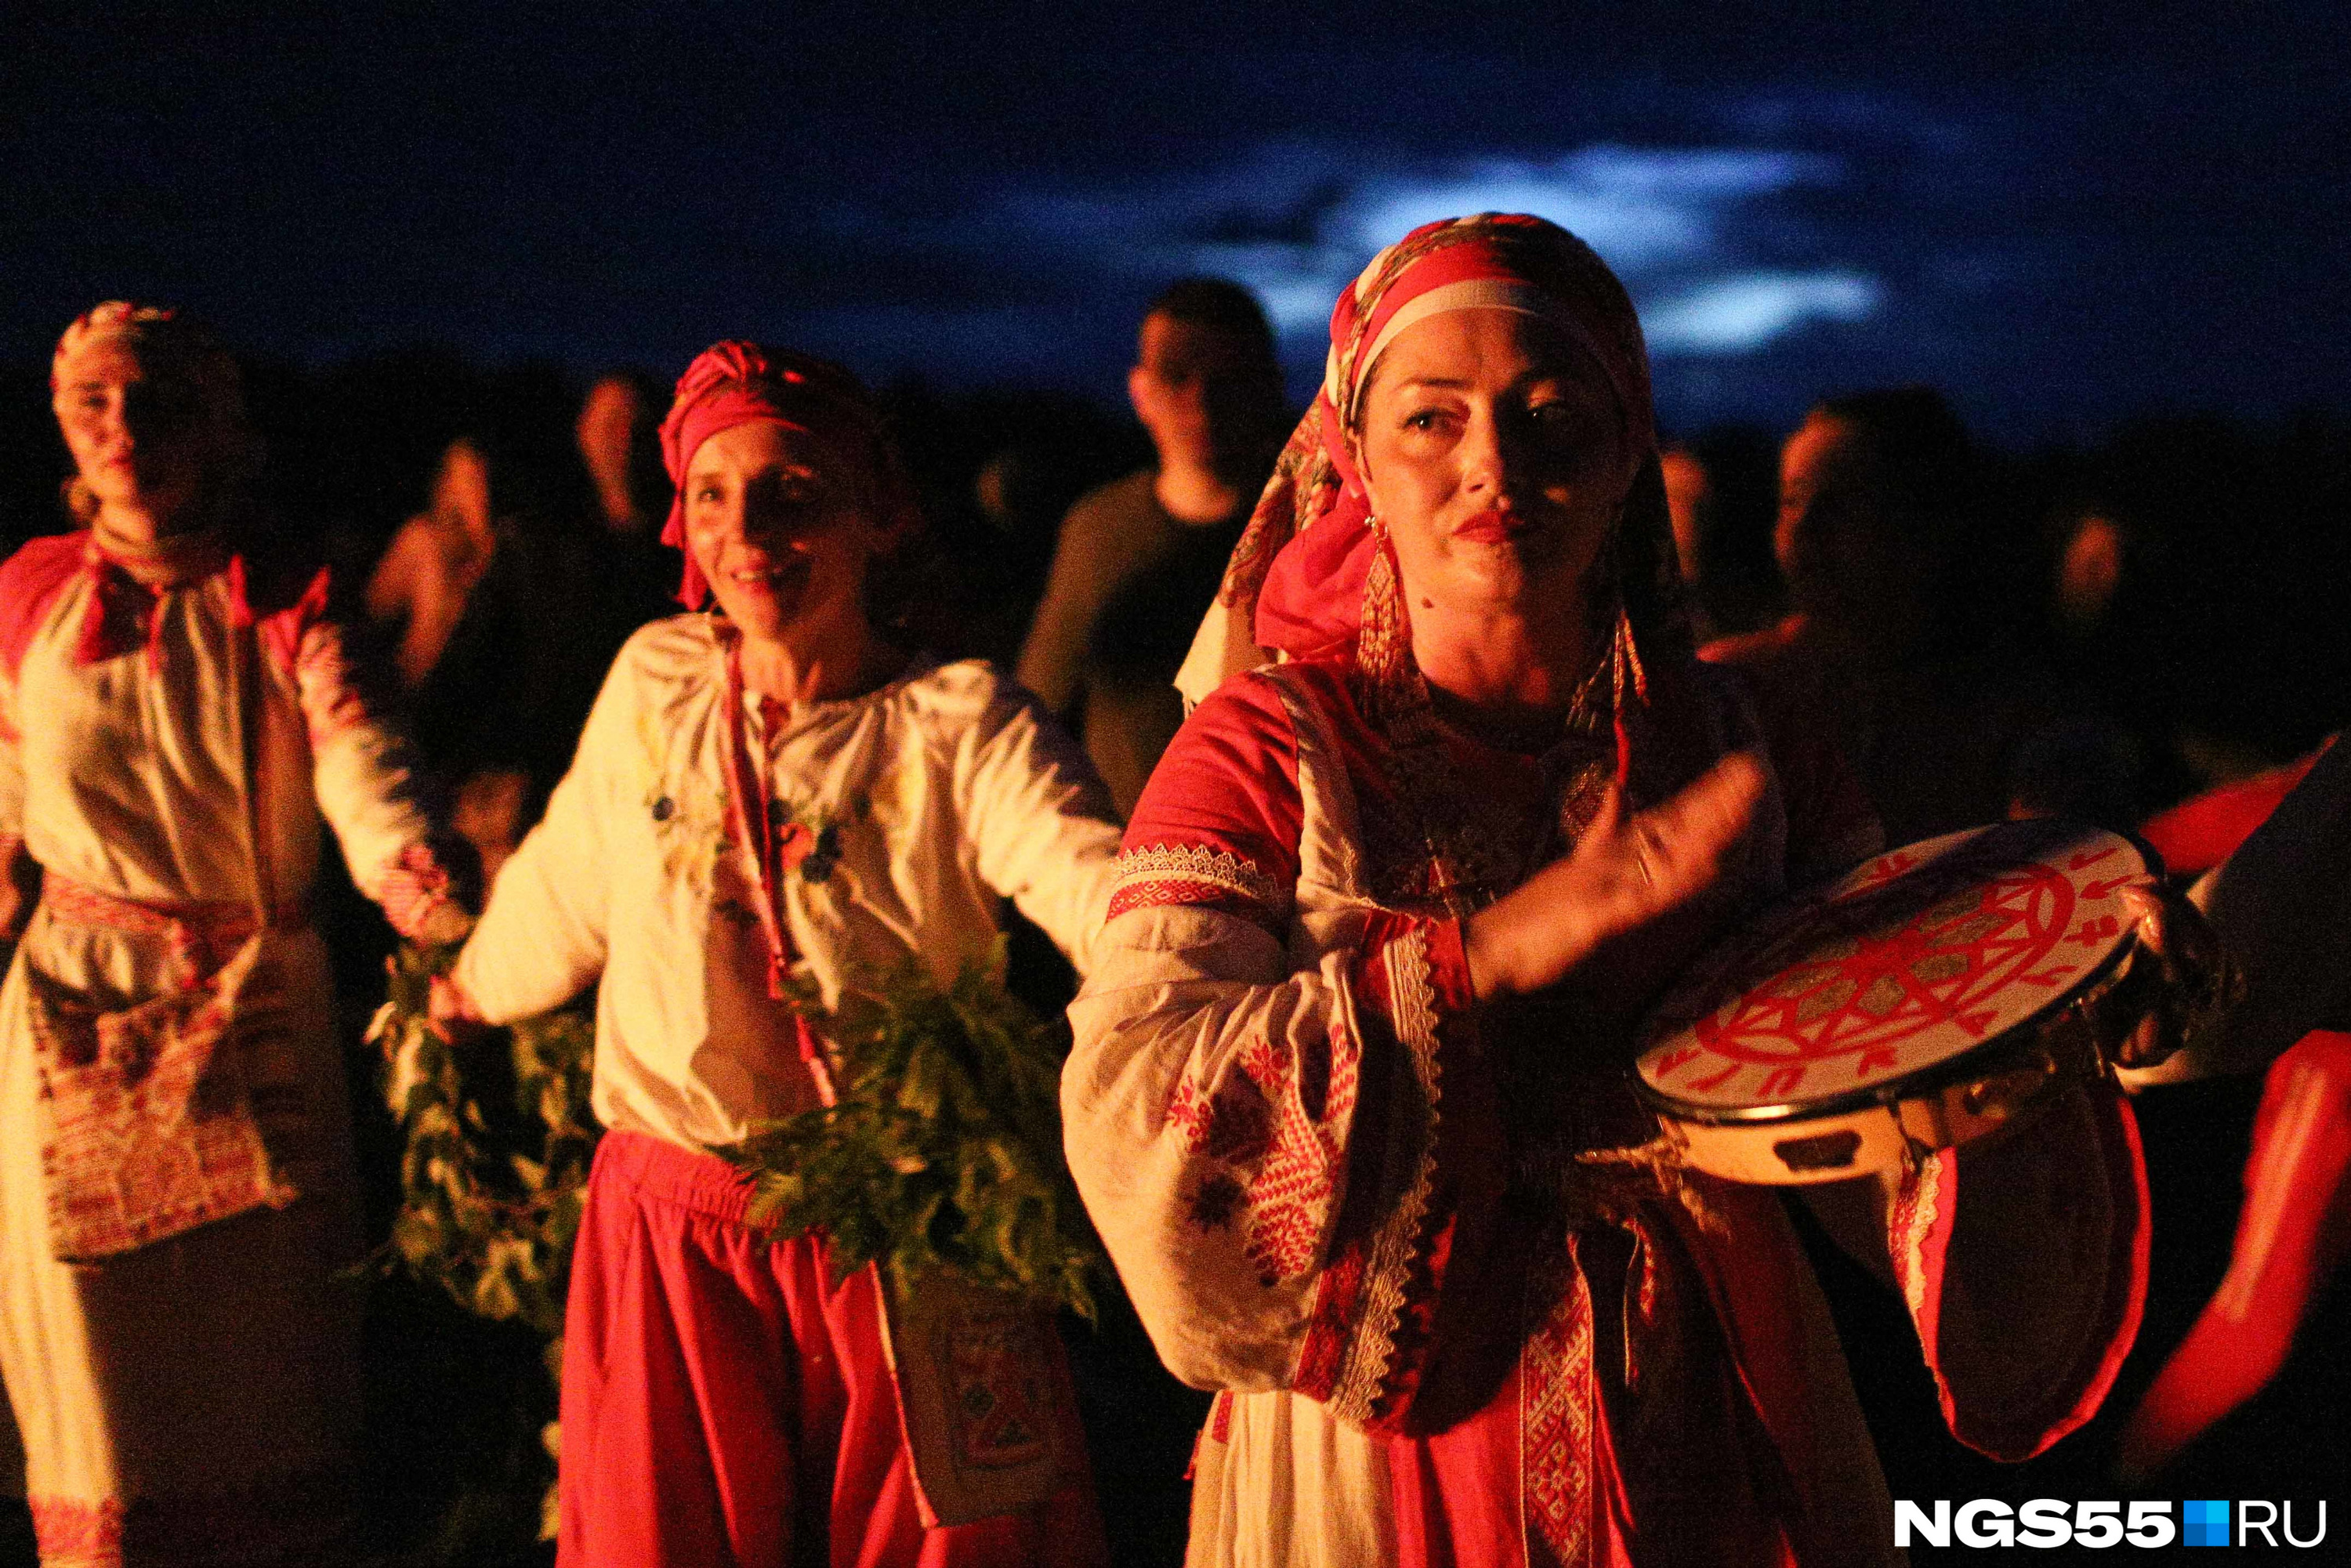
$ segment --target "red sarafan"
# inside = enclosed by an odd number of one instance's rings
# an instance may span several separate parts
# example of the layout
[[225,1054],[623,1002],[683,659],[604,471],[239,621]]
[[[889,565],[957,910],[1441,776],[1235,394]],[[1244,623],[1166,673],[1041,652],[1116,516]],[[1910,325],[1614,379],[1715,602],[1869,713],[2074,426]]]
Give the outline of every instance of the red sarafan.
[[[1815,1283],[1777,1197],[1682,1169],[1626,1079],[1637,1022],[1660,988],[1762,902],[1877,852],[1879,829],[1807,693],[1695,658],[1660,472],[1641,329],[1621,286],[1588,247],[1539,218],[1489,214],[1426,225],[1377,256],[1336,303],[1324,385],[1282,455],[1179,679],[1196,704],[1130,818],[1109,921],[1078,1002],[1062,1090],[1072,1170],[1161,1357],[1186,1383],[1220,1390],[1197,1452],[1190,1562],[1870,1563],[1891,1558],[1892,1511]],[[2028,1130],[1980,1148],[1921,1152],[1855,1232],[1901,1283],[1955,1433],[1995,1456],[2028,1457],[2088,1419],[2135,1330],[2147,1260],[2144,1176],[2130,1113],[2103,1078],[2070,1089]],[[1985,912],[1999,929],[1942,936],[1987,960],[2050,915],[2035,889]],[[2005,1291],[2017,1309],[1994,1320],[1941,1312],[1947,1292]]]

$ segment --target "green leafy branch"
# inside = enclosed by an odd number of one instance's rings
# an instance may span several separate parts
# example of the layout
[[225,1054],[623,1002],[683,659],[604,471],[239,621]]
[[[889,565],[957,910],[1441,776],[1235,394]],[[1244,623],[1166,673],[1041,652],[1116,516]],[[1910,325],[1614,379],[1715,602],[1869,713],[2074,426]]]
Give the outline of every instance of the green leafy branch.
[[521,1021],[476,1043],[452,1046],[433,1029],[429,1018],[430,982],[454,962],[456,947],[402,947],[390,962],[390,989],[367,1034],[390,1063],[386,1096],[407,1134],[402,1166],[403,1201],[392,1230],[391,1250],[414,1277],[441,1286],[466,1311],[493,1321],[517,1321],[549,1338],[549,1368],[559,1364],[569,1256],[579,1227],[589,1166],[600,1134],[589,1107],[594,1024],[580,1009],[560,1009]]
[[1094,1317],[1094,1291],[1111,1276],[1061,1156],[1058,1076],[1068,1048],[1063,1029],[1042,1020],[1002,987],[1000,953],[994,963],[970,965],[944,990],[912,959],[867,994],[847,993],[831,1016],[822,1014],[811,990],[795,999],[833,1045],[838,1103],[766,1124],[722,1154],[754,1184],[750,1218],[789,1236],[823,1232],[838,1278],[879,1260],[901,1287],[933,1269]]

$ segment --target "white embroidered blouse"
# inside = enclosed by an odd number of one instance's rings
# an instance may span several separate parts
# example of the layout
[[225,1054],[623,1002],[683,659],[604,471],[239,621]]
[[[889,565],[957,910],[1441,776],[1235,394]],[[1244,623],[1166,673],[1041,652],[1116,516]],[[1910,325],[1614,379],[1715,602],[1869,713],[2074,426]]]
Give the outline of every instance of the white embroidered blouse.
[[433,854],[412,748],[370,706],[346,656],[340,626],[328,613],[328,575],[270,571],[250,582],[241,557],[175,588],[146,590],[106,560],[85,532],[34,539],[0,569],[0,852],[12,857],[19,842],[52,877],[110,898],[167,905],[246,906],[253,898],[254,869],[244,808],[247,785],[237,730],[241,662],[256,661],[260,712],[250,715],[259,780],[258,817],[274,904],[298,904],[312,882],[321,814],[335,832],[354,881],[406,935],[445,900],[447,879]]
[[[724,703],[730,629],[716,616],[682,615],[643,628],[617,658],[547,815],[502,871],[455,977],[485,1019],[504,1023],[559,1006],[600,976],[592,1107],[604,1124],[702,1148],[738,1141],[752,1124],[817,1103],[789,1008],[771,998],[750,855],[728,830]],[[1015,685],[977,661],[914,668],[890,685],[855,699],[779,707],[746,695],[743,731],[795,850],[778,899],[795,975],[813,978],[827,1007],[916,957],[942,982],[992,954],[998,897],[1009,897],[1083,972],[1106,905],[1119,833],[1081,752]]]

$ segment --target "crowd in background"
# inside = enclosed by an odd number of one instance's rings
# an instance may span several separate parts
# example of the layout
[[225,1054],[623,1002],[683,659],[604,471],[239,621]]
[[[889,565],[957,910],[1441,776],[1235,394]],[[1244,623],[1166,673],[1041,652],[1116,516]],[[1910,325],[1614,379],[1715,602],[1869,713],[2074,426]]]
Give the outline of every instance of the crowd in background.
[[[2125,423],[2091,444],[2009,454],[1984,449],[1931,392],[1833,396],[1798,429],[1680,432],[1666,464],[1678,549],[1706,632],[1731,661],[1809,660],[1893,843],[2019,812],[2063,811],[2126,829],[2194,791],[2291,759],[2341,726],[2351,679],[2351,423],[2316,415],[2266,427],[2185,414]],[[542,364],[492,369],[423,350],[320,368],[248,362],[246,400],[266,442],[270,514],[322,543],[389,695],[436,774],[457,827],[492,873],[545,805],[614,653],[635,626],[675,610],[676,557],[657,538],[670,502],[653,434],[668,398],[665,378],[633,370],[586,380]],[[910,381],[883,398],[931,527],[899,608],[913,639],[942,657],[992,657],[1072,721],[1124,810],[1182,716],[1169,682],[1287,427],[1273,341],[1252,309],[1201,287],[1171,292],[1146,322],[1130,389],[1141,424],[1070,396],[1010,391],[952,396]],[[514,1499],[536,1498],[535,1428],[506,1406],[537,1397],[531,1349],[389,1285],[373,1306],[371,1420],[386,1451],[379,1481],[393,1508],[507,1477]],[[2143,1103],[2158,1215],[2158,1268],[2141,1358],[2175,1343],[2224,1260],[2253,1085]],[[1105,1501],[1129,1495],[1180,1535],[1182,1448],[1197,1412],[1159,1374],[1138,1333],[1117,1323],[1076,1356],[1089,1415],[1151,1401],[1173,1447],[1095,1456]],[[0,551],[72,525],[58,493],[69,469],[37,365],[0,383]],[[349,1030],[374,1006],[392,933],[348,892],[323,908]],[[1879,1435],[1895,1495],[1976,1495],[1954,1481],[1905,1483],[1938,1462],[1930,1396],[1917,1390],[1916,1429]],[[389,1219],[397,1134],[378,1110],[360,1127],[373,1236]],[[1864,1344],[1855,1368],[1871,1413],[1900,1408],[1916,1356],[1873,1359]],[[1068,995],[1043,942],[1016,940],[1023,985],[1048,1006]]]

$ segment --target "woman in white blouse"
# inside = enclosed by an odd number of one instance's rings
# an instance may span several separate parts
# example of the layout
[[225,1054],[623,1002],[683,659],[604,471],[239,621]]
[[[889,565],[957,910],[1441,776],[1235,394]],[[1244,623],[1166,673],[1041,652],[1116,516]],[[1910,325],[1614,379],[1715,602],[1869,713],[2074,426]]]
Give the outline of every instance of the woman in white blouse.
[[[558,1005],[599,977],[592,1106],[608,1131],[591,1178],[569,1293],[562,1399],[560,1561],[565,1563],[825,1561],[895,1563],[1096,1562],[1101,1528],[1073,1441],[1025,1510],[960,1525],[942,1523],[935,1494],[952,1479],[918,1469],[902,1435],[899,1380],[873,1270],[832,1282],[820,1238],[777,1241],[743,1225],[746,1188],[711,1149],[740,1140],[756,1123],[816,1106],[826,1092],[826,1044],[783,995],[810,980],[827,1009],[914,956],[943,981],[992,952],[998,899],[1010,897],[1082,969],[1103,911],[1117,835],[1079,752],[985,664],[930,664],[894,644],[867,608],[875,572],[917,525],[909,490],[869,397],[845,371],[809,357],[729,341],[701,355],[682,380],[662,438],[678,496],[665,538],[685,549],[684,602],[716,606],[645,627],[620,654],[546,817],[508,863],[435,1009],[447,1017],[505,1023]],[[1071,1432],[1065,1372],[1048,1334],[1028,1346],[1036,1365],[987,1385],[1041,1390],[1040,1421]],[[960,1458],[1019,1467],[1034,1450],[975,1450],[959,1433]]]
[[[305,910],[325,818],[358,884],[406,936],[444,940],[463,926],[418,801],[413,756],[352,680],[324,570],[264,520],[249,492],[254,455],[233,360],[208,336],[169,310],[118,301],[98,306],[68,329],[52,361],[53,405],[77,470],[68,497],[83,528],[29,541],[0,568],[0,863],[38,867],[42,888],[0,995],[0,1369],[25,1449],[24,1479],[45,1563],[346,1562],[358,1376],[358,1196],[327,953]],[[207,1061],[241,1069],[251,1106],[206,1092],[159,1109],[187,1039],[91,1075],[59,1042],[202,998],[227,968],[240,974],[239,1022]],[[241,1162],[214,1157],[235,1123],[256,1129],[284,1184],[254,1207],[186,1202],[191,1184],[220,1183]],[[118,1207],[103,1243],[82,1223],[93,1198]],[[16,933],[13,882],[0,895],[0,941]]]

